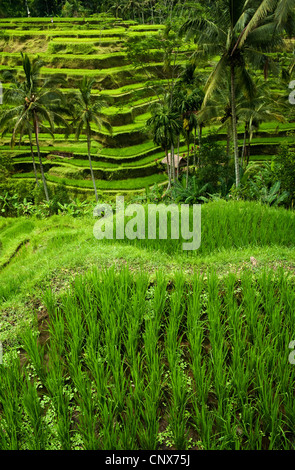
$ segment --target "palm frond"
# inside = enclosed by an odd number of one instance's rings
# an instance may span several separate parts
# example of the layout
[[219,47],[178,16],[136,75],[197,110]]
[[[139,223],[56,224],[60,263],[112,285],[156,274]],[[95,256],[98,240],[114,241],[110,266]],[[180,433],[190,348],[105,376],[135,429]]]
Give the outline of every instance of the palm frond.
[[240,35],[239,39],[238,40],[238,48],[241,48],[244,44],[248,36],[260,23],[260,22],[266,18],[267,14],[273,11],[275,7],[278,0],[263,0],[246,26]]
[[227,65],[227,61],[228,59],[226,54],[224,54],[220,59],[215,68],[211,73],[208,79],[204,90],[205,94],[203,102],[203,106],[205,106],[208,100],[211,96],[214,91],[218,86],[218,84],[222,81],[222,77],[225,72],[225,66]]
[[283,27],[288,21],[290,14],[294,14],[295,7],[294,0],[279,0],[277,7],[274,14],[275,18],[275,22],[276,21],[279,28]]

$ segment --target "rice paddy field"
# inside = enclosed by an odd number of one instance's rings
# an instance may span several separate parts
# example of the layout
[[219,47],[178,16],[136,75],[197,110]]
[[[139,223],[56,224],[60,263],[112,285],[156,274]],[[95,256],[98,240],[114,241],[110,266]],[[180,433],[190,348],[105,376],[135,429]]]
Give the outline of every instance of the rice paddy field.
[[[127,41],[131,38],[151,37],[164,29],[163,25],[139,25],[134,22],[104,16],[100,18],[75,18],[73,22],[65,18],[57,18],[51,23],[50,18],[28,18],[0,19],[0,70],[16,70],[20,77],[22,71],[21,60],[21,52],[28,53],[31,58],[37,55],[44,61],[44,66],[41,70],[41,76],[45,77],[54,74],[61,76],[67,81],[62,90],[67,93],[77,90],[78,82],[84,76],[95,77],[94,96],[98,98],[102,94],[107,98],[107,104],[103,111],[113,128],[112,134],[106,129],[93,129],[91,156],[96,174],[98,190],[105,194],[120,190],[123,194],[137,193],[143,190],[146,186],[166,180],[165,166],[160,163],[164,157],[163,151],[152,142],[146,128],[146,121],[150,116],[149,105],[157,100],[155,86],[166,82],[161,61],[163,57],[160,51],[151,51],[148,63],[143,67],[134,67],[128,58],[125,48]],[[91,185],[90,171],[87,166],[87,144],[85,135],[81,136],[78,143],[73,134],[65,140],[60,127],[54,138],[43,130],[40,135],[40,144],[48,185],[53,188],[62,181],[72,191],[85,198],[89,197],[89,189]],[[293,143],[294,123],[267,122],[261,125],[259,131],[252,138],[250,159],[257,161],[269,160],[276,154],[282,143]],[[13,166],[13,177],[21,178],[28,182],[34,182],[33,168],[29,145],[23,143],[12,150],[10,146],[11,135],[8,133],[0,138],[0,152],[12,158]],[[193,44],[183,44],[177,60],[181,66],[183,59],[190,57],[195,48]],[[199,66],[198,73],[200,77],[207,77],[217,58]],[[243,147],[243,137],[244,129],[239,127],[239,146]],[[202,129],[204,137],[214,130],[213,126]],[[224,132],[220,130],[220,142],[226,145]],[[181,155],[187,151],[184,140],[180,149]],[[287,97],[289,89],[279,91]],[[10,85],[3,83],[4,88]]]
[[202,243],[199,250],[185,254],[181,247],[182,240],[97,240],[93,235],[94,218],[90,215],[80,218],[58,215],[43,220],[35,218],[1,219],[1,244],[0,273],[1,323],[0,338],[3,349],[0,388],[0,449],[129,450],[257,450],[294,449],[294,390],[295,372],[293,356],[295,292],[294,263],[294,212],[278,208],[271,208],[254,202],[218,201],[202,206]]
[[[30,216],[0,217],[0,450],[34,450],[175,451],[236,450],[295,450],[295,218],[293,208],[271,206],[255,201],[215,199],[201,205],[201,246],[195,251],[183,251],[184,236],[176,240],[168,229],[166,239],[131,238],[97,240],[94,230],[96,221],[85,134],[77,142],[73,134],[65,139],[61,128],[53,137],[43,129],[40,133],[41,156],[48,186],[55,189],[62,182],[83,208],[77,217],[61,209],[58,214],[46,217],[42,210]],[[162,76],[162,58],[156,50],[144,68],[134,68],[128,60],[124,47],[128,38],[156,35],[163,25],[144,25],[105,16],[101,18],[58,18],[0,19],[0,70],[15,70],[21,75],[21,52],[43,59],[42,77],[58,74],[66,79],[65,94],[75,91],[82,76],[95,77],[94,97],[107,96],[108,104],[103,110],[114,130],[94,128],[91,155],[99,198],[114,205],[116,195],[141,196],[143,189],[167,182],[162,150],[150,138],[145,127],[151,104],[157,100],[153,85],[167,82]],[[266,122],[253,134],[250,161],[269,162],[283,143],[294,145],[294,122]],[[35,185],[29,144],[22,143],[10,149],[10,132],[0,137],[0,156],[11,156],[13,169],[8,181],[16,187],[24,183]],[[197,71],[207,76],[214,64],[213,59]],[[179,66],[192,51],[187,45],[180,53]],[[226,146],[226,133],[220,129],[216,140]],[[243,146],[243,127],[238,128],[238,145]],[[216,127],[203,128],[203,136],[208,137]],[[187,152],[186,144],[180,141],[180,153]],[[126,216],[125,227],[131,218]]]

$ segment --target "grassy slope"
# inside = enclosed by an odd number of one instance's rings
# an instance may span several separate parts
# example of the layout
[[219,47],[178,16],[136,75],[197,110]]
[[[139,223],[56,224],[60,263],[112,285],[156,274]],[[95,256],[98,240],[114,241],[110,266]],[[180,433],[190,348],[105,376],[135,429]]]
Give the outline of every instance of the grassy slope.
[[[76,87],[76,78],[86,74],[100,78],[117,75],[121,77],[115,89],[104,90],[103,94],[108,95],[111,100],[110,106],[103,111],[109,116],[113,127],[113,136],[110,140],[106,129],[96,129],[98,141],[93,140],[92,151],[95,160],[98,155],[111,157],[108,161],[100,163],[93,162],[95,167],[104,171],[108,180],[113,179],[112,170],[121,165],[123,158],[136,154],[136,165],[127,161],[125,167],[141,169],[140,177],[138,172],[129,174],[125,171],[120,179],[120,183],[98,181],[98,185],[102,191],[126,190],[144,188],[146,179],[151,180],[151,171],[146,169],[154,163],[154,181],[164,179],[156,174],[160,172],[155,161],[162,159],[163,152],[149,152],[154,146],[152,142],[146,140],[145,123],[150,114],[148,112],[148,102],[156,97],[151,97],[152,92],[148,85],[147,77],[139,74],[134,84],[128,84],[128,78],[125,73],[129,74],[130,68],[124,60],[124,53],[120,46],[128,36],[156,33],[160,26],[125,24],[110,18],[107,27],[101,27],[100,21],[74,21],[75,27],[66,20],[56,20],[52,26],[47,19],[18,22],[15,30],[11,29],[14,20],[1,21],[3,31],[4,50],[0,55],[0,69],[6,69],[8,65],[20,70],[20,50],[26,46],[31,54],[38,52],[45,60],[46,65],[43,69],[44,73],[62,73],[67,75],[71,82],[69,86]],[[258,134],[253,139],[251,160],[263,161],[269,159],[269,155],[275,152],[278,145],[284,142],[293,143],[293,136],[282,136],[279,132],[293,129],[292,124],[265,123],[261,127]],[[76,161],[64,161],[64,165],[69,166],[69,172],[74,172],[78,166],[82,169],[86,167],[80,160],[86,153],[85,135],[81,137],[81,142],[75,142],[73,138],[66,141],[57,135],[54,142],[49,135],[41,134],[40,139],[43,153],[52,151],[52,145],[56,151],[74,152]],[[66,184],[72,187],[79,187],[81,191],[89,192],[90,182],[86,180],[82,183],[78,180],[72,181],[70,177]],[[28,146],[20,146],[23,150],[22,157],[13,159],[18,163],[26,162],[29,157]],[[19,167],[23,173],[15,176],[22,178],[31,176],[31,167]],[[9,151],[10,134],[1,143],[0,149]],[[243,146],[243,127],[239,127],[239,145]],[[109,40],[108,49],[97,47],[100,43]],[[105,148],[100,150],[103,141],[104,146],[129,146],[125,148]],[[57,183],[60,179],[57,174],[51,178],[51,183]],[[203,135],[206,136],[214,127],[204,129]],[[199,73],[208,73],[208,68],[199,68]],[[66,47],[53,54],[57,45]],[[181,153],[186,152],[186,147],[181,146]],[[100,91],[95,89],[93,94],[97,95]],[[134,183],[129,182],[136,175]],[[92,61],[100,61],[97,69],[97,63]],[[91,70],[94,64],[96,70]],[[9,28],[5,31],[5,24]],[[219,58],[215,57],[213,63]],[[55,161],[57,165],[62,162]],[[221,143],[226,144],[225,139]]]
[[[20,218],[16,219],[0,219],[0,299],[2,299],[0,341],[13,345],[26,322],[31,322],[36,311],[34,305],[42,305],[42,296],[47,287],[52,287],[56,290],[67,288],[77,273],[86,272],[91,266],[105,267],[113,265],[117,267],[128,265],[132,271],[142,270],[149,273],[152,280],[157,270],[163,270],[169,278],[173,278],[176,272],[182,271],[189,278],[194,270],[204,271],[213,266],[221,276],[229,271],[238,272],[249,269],[255,273],[266,267],[276,268],[280,266],[293,273],[295,268],[295,233],[294,214],[283,209],[274,209],[254,203],[236,202],[216,202],[202,206],[202,247],[196,252],[183,252],[179,241],[103,241],[96,240],[93,235],[94,218],[90,215],[80,219],[59,215],[44,220]],[[250,257],[256,258],[256,264],[251,262]]]

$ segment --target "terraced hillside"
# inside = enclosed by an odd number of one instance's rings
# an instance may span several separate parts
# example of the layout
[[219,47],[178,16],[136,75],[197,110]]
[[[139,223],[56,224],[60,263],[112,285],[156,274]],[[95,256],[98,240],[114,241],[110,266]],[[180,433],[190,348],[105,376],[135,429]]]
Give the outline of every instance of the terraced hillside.
[[[156,183],[166,182],[165,167],[160,163],[164,156],[160,148],[155,146],[146,132],[146,121],[149,116],[149,104],[157,98],[151,85],[155,81],[165,80],[162,74],[161,54],[155,51],[145,69],[133,67],[128,61],[123,47],[126,40],[131,37],[156,34],[164,26],[150,25],[138,25],[133,21],[125,22],[119,19],[102,17],[86,19],[76,18],[66,19],[57,17],[52,23],[50,18],[0,19],[0,70],[14,69],[21,73],[21,51],[33,56],[39,55],[46,65],[42,69],[42,76],[55,73],[61,74],[67,81],[67,87],[64,91],[69,92],[77,88],[78,82],[85,75],[95,77],[94,96],[98,96],[102,93],[108,97],[108,105],[103,111],[112,125],[113,131],[111,135],[105,128],[94,129],[94,138],[92,146],[92,161],[98,189],[104,192],[124,192],[137,191]],[[87,154],[87,147],[85,134],[77,143],[73,134],[66,141],[62,129],[58,129],[54,141],[50,134],[42,133],[40,138],[41,150],[47,181],[54,186],[63,181],[76,193],[80,193],[92,195],[92,185]],[[275,153],[282,141],[293,141],[292,135],[287,136],[295,126],[289,123],[285,124],[270,123],[262,126],[252,142],[251,159],[265,160]],[[25,141],[14,149],[10,148],[11,135],[7,134],[0,140],[0,151],[12,156],[14,171],[12,178],[34,181],[33,168],[29,144]],[[207,75],[213,65],[209,63],[200,71]],[[243,132],[240,128],[240,145],[243,145]],[[181,153],[186,152],[186,146],[182,142]],[[189,51],[189,47],[180,58],[180,62]],[[225,137],[221,132],[220,138],[224,143]],[[211,130],[205,128],[204,136]]]

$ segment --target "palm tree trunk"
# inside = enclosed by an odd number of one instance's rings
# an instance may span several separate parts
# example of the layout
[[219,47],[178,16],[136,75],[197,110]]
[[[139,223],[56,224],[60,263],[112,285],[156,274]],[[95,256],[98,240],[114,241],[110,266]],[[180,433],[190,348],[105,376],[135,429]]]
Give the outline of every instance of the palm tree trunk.
[[153,5],[151,1],[151,21],[153,25],[154,23],[154,18],[153,9]]
[[201,134],[202,132],[201,125],[198,125],[197,127],[198,135],[198,139],[199,149],[201,146]]
[[200,158],[201,153],[201,149],[202,133],[202,124],[201,124],[197,126],[198,134],[199,150],[198,163],[198,167],[200,167],[201,163],[201,156]]
[[246,152],[246,146],[247,134],[248,128],[248,124],[246,121],[245,126],[244,133],[243,144],[241,158],[241,166],[243,166],[243,163]]
[[248,143],[246,151],[246,157],[247,155],[246,162],[246,166],[248,166],[250,157],[250,153],[251,137],[249,132],[248,137]]
[[34,172],[37,186],[40,187],[39,181],[38,179],[36,165],[34,155],[32,141],[31,136],[29,137],[31,153],[33,165]]
[[179,178],[179,166],[180,156],[179,152],[180,146],[180,136],[178,136],[177,145],[178,160],[177,169],[177,181]]
[[189,146],[189,139],[188,137],[187,146],[188,153],[187,156],[187,160],[186,175],[186,188],[188,187],[188,183],[189,171],[189,149],[190,151]]
[[232,124],[233,132],[234,154],[235,167],[236,181],[236,187],[238,187],[240,183],[239,157],[238,141],[237,130],[236,107],[235,86],[235,70],[234,65],[235,64],[231,63],[231,94],[232,116]]
[[194,130],[194,149],[193,162],[195,168],[196,166],[196,149],[197,135],[196,137],[197,131],[197,127],[195,127]]
[[45,195],[47,203],[48,202],[50,202],[49,197],[47,185],[45,177],[44,170],[40,153],[39,138],[39,125],[37,116],[34,113],[34,126],[36,142],[38,156],[40,167],[41,174],[44,190]]
[[228,162],[231,158],[233,148],[232,141],[233,140],[232,137],[232,118],[229,118],[227,124],[227,154]]
[[173,178],[174,183],[175,181],[175,158],[174,149],[174,145],[172,142],[171,147],[171,179]]
[[90,130],[88,126],[87,128],[87,140],[88,156],[90,168],[91,176],[93,184],[95,194],[96,202],[98,202],[98,197],[96,185],[95,179],[93,171],[92,163],[91,158],[91,147]]
[[170,189],[171,185],[171,174],[169,162],[168,150],[166,149],[165,148],[165,152],[167,164],[167,171],[169,183],[168,184],[168,188],[166,189]]

